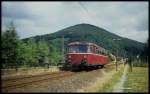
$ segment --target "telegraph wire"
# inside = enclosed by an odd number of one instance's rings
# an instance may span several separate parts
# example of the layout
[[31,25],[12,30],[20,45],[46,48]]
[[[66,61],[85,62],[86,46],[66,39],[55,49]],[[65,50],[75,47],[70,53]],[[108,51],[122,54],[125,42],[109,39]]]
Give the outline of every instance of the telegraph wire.
[[93,21],[91,22],[95,21],[93,22],[96,23],[98,25],[96,21],[93,20],[93,18],[94,18],[90,13],[88,9],[84,6],[85,5],[81,3],[83,2],[78,2],[78,3],[85,11],[88,15],[88,17]]

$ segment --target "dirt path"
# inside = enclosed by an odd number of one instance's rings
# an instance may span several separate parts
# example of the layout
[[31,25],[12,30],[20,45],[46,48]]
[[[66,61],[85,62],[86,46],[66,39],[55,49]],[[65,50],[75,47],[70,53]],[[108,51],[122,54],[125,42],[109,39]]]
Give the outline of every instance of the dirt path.
[[126,65],[122,76],[120,80],[114,87],[113,92],[123,92],[124,87],[123,86],[126,79],[127,69],[128,71],[128,65]]

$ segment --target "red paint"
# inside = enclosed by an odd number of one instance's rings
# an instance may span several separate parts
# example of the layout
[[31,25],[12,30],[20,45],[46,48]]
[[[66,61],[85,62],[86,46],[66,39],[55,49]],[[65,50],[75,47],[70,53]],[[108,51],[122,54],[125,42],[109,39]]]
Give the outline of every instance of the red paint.
[[[80,45],[85,46],[89,47],[87,48],[87,52],[81,53],[83,51],[76,52],[72,51],[74,52],[68,52],[66,55],[66,61],[70,63],[72,65],[80,65],[84,59],[85,61],[86,59],[86,65],[104,65],[108,63],[108,59],[107,55],[106,55],[107,54],[105,49],[93,43],[83,42],[73,42],[67,45],[70,47],[77,46],[82,46]],[[105,53],[105,55],[103,53],[103,55],[101,54],[102,52]],[[99,54],[95,54],[98,53],[98,52],[100,51],[100,52]],[[88,51],[89,49],[90,51],[89,53]]]
[[76,65],[81,64],[82,60],[86,60],[87,62],[86,63],[90,65],[104,65],[108,63],[107,58],[108,60],[108,57],[103,55],[100,55],[89,53],[90,54],[86,53],[79,53],[81,54],[77,53],[73,54],[75,53],[68,53],[66,56],[66,60],[70,61],[71,64]]

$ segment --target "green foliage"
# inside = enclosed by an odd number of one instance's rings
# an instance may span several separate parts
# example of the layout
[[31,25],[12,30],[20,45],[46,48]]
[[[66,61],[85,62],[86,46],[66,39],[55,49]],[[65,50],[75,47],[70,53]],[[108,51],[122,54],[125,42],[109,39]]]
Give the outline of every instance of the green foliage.
[[136,67],[147,67],[148,66],[148,62],[144,61],[140,59],[135,58],[132,63],[133,63],[133,66]]
[[30,45],[26,45],[28,44],[26,43],[21,42],[19,49],[19,61],[22,62],[22,66],[29,66],[29,63],[26,62],[30,62],[31,58],[31,51],[30,53],[31,49],[29,46]]
[[[41,39],[42,40],[36,41],[34,40],[36,39],[28,39],[30,40],[26,41],[27,47],[29,52],[26,51],[28,55],[29,56],[27,61],[25,61],[29,63],[26,63],[30,66],[45,66],[54,65],[58,65],[62,59],[61,48],[60,50],[61,46],[61,41],[58,39],[57,39],[53,41],[49,41],[47,42]],[[55,47],[59,47],[59,49],[58,49]]]
[[[27,65],[32,66],[38,66],[38,61],[37,57],[38,59],[37,49],[37,45],[33,39],[32,39],[28,40],[28,41],[26,45],[26,50],[27,50],[26,54],[29,55],[24,59],[26,60],[28,61],[24,61],[27,62]],[[29,60],[27,60],[27,59],[28,59]]]
[[49,61],[49,55],[50,51],[49,53],[49,48],[46,42],[42,41],[39,41],[37,44],[34,39],[31,39],[26,42],[28,43],[22,43],[21,49],[22,53],[19,55],[22,56],[21,59],[22,63],[23,61],[25,65],[28,66],[32,67],[35,66],[33,67],[38,66],[44,66],[48,65]]
[[57,65],[61,63],[59,62],[61,62],[63,57],[62,52],[62,40],[60,39],[55,39],[49,42],[50,46],[49,44],[50,52],[50,65]]
[[5,68],[9,66],[13,67],[17,67],[17,64],[18,66],[20,62],[18,60],[19,51],[18,50],[20,42],[19,38],[15,29],[12,23],[9,28],[4,32],[2,32],[2,39],[1,37],[2,41],[2,61],[3,59],[2,67]]
[[148,48],[149,38],[145,44],[144,49],[141,53],[140,55],[140,59],[144,62],[148,62],[149,54],[149,49]]
[[9,68],[16,67],[14,68],[23,67],[28,67],[45,66],[54,65],[58,65],[58,64],[62,59],[61,49],[57,49],[56,47],[60,46],[59,48],[61,48],[61,41],[60,39],[56,39],[55,41],[51,41],[47,42],[41,39],[38,40],[38,41],[33,38],[31,38],[26,41],[24,41],[20,40],[15,29],[16,28],[12,26],[7,30],[3,32],[2,33],[2,58],[3,62],[2,64],[2,68]]
[[44,41],[39,41],[37,44],[37,48],[36,53],[38,62],[40,66],[44,66],[49,63],[48,58],[49,52],[50,54],[49,49],[47,43]]
[[114,55],[110,54],[108,56],[108,61],[115,64],[116,62],[116,57]]

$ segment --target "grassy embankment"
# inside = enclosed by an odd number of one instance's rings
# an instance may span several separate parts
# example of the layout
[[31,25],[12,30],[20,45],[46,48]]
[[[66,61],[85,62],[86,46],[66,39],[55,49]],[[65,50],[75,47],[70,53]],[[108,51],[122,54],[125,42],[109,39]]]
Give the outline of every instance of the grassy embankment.
[[102,87],[102,88],[99,89],[98,92],[112,92],[115,84],[119,81],[122,75],[124,70],[123,65],[122,65],[119,71],[116,72],[118,73],[113,74],[113,76],[106,82],[108,83],[104,83]]
[[127,78],[124,85],[125,88],[129,88],[124,90],[126,91],[124,92],[148,92],[148,88],[149,90],[148,85],[148,67],[133,67],[132,73],[129,69],[128,75],[127,73]]
[[[124,84],[124,92],[148,92],[149,88],[148,83],[148,67],[133,67],[132,72],[131,71],[129,68],[127,75],[127,78]],[[121,76],[123,71],[122,70],[118,72],[119,73],[114,74],[112,78],[109,80],[108,81],[108,82],[104,84],[102,88],[99,89],[99,92],[112,92],[113,88],[113,87],[119,80]]]
[[116,72],[115,68],[112,69],[108,71],[105,70],[102,78],[99,78],[94,85],[92,85],[89,87],[82,90],[82,92],[111,92],[112,91],[114,86],[119,80],[124,70],[124,65],[122,65],[124,64],[120,65],[117,72]]

